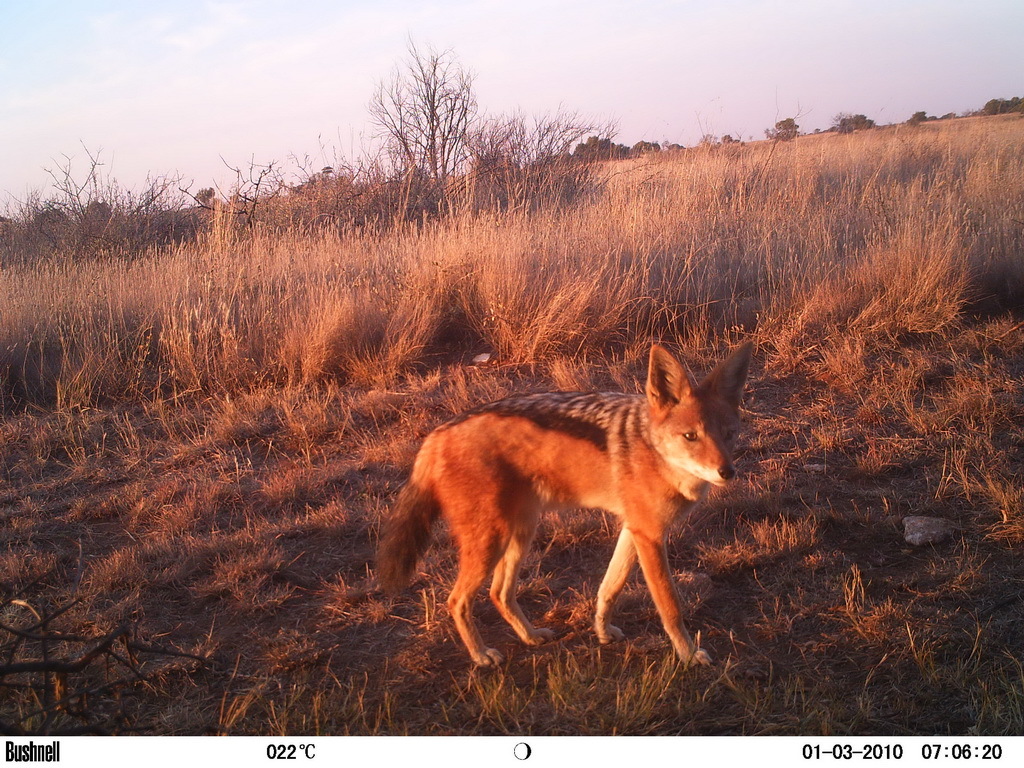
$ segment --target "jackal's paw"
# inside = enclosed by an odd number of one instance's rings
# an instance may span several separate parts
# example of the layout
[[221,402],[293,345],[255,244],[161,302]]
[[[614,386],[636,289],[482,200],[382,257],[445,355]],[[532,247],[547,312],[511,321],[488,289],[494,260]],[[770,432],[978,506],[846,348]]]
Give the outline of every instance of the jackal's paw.
[[525,643],[532,646],[538,646],[554,639],[555,635],[554,631],[544,628],[534,628],[533,632],[523,640]]
[[602,626],[595,625],[595,631],[601,644],[608,644],[612,642],[617,642],[622,641],[625,637],[624,633],[616,626],[611,624],[607,624]]
[[704,649],[696,649],[687,661],[687,665],[697,664],[704,666],[709,666],[712,664],[712,660],[709,654]]
[[473,660],[476,665],[482,667],[495,667],[501,665],[504,661],[504,657],[497,649],[484,647],[481,652],[473,653]]

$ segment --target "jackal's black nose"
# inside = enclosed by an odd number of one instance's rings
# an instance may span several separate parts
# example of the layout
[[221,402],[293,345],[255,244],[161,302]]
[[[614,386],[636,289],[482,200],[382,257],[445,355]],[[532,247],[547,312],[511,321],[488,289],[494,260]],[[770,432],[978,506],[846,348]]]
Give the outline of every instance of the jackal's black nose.
[[719,472],[720,476],[725,480],[730,480],[734,478],[736,474],[735,468],[731,465],[720,467]]

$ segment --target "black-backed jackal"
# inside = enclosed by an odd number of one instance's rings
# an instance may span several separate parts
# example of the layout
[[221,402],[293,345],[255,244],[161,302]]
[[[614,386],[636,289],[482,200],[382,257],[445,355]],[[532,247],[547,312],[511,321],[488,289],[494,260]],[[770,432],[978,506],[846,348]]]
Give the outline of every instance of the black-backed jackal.
[[621,630],[609,623],[613,605],[638,558],[664,628],[681,660],[709,665],[711,657],[696,645],[685,628],[666,553],[666,536],[671,523],[703,498],[710,485],[723,485],[736,474],[731,454],[739,423],[739,406],[753,348],[749,342],[737,348],[698,385],[672,354],[656,344],[651,350],[645,395],[558,392],[512,397],[473,409],[435,429],[422,443],[411,473],[382,532],[378,555],[378,578],[382,587],[393,594],[409,583],[419,557],[429,544],[431,526],[440,514],[445,516],[458,546],[459,572],[447,603],[460,636],[476,665],[500,664],[503,655],[483,643],[473,619],[473,604],[479,588],[493,572],[489,596],[524,644],[538,645],[554,637],[552,630],[535,628],[522,612],[515,596],[520,562],[533,540],[541,510],[560,507],[598,507],[616,514],[624,524],[598,593],[594,629],[601,643],[623,639]]

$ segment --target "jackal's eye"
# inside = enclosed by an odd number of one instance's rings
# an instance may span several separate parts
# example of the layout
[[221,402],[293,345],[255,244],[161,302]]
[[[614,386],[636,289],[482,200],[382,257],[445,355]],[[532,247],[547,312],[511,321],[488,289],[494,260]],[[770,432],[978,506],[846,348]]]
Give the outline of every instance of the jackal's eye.
[[691,431],[689,432],[683,433],[683,437],[688,441],[696,441],[698,437],[696,432]]

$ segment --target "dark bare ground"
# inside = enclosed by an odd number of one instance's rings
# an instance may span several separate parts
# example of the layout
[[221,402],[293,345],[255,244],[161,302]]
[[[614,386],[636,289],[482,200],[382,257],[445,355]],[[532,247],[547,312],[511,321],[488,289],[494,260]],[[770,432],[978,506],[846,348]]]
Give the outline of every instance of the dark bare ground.
[[[260,391],[225,400],[119,405],[95,410],[9,413],[0,430],[0,577],[10,599],[0,609],[4,626],[25,626],[28,608],[49,613],[78,600],[53,623],[63,632],[99,636],[125,621],[146,641],[206,658],[166,657],[140,661],[141,677],[56,718],[59,723],[106,722],[117,707],[126,731],[165,734],[611,734],[1012,734],[1024,731],[1024,560],[1024,342],[1013,318],[972,323],[955,333],[880,346],[839,366],[826,354],[786,364],[763,349],[751,380],[738,482],[677,530],[669,551],[691,609],[690,624],[717,662],[713,668],[686,670],[674,661],[639,573],[625,590],[618,622],[629,640],[602,648],[589,630],[594,595],[613,545],[616,522],[601,512],[576,510],[546,519],[524,572],[521,599],[527,613],[559,634],[555,643],[536,649],[522,648],[485,599],[477,605],[482,633],[509,657],[501,671],[473,671],[443,607],[455,564],[442,526],[411,590],[393,601],[367,591],[377,530],[423,436],[475,395],[549,389],[543,370],[447,368],[412,378],[391,392],[336,388]],[[31,731],[41,678],[6,674],[0,697],[0,720]],[[902,539],[901,519],[914,513],[953,521],[957,532],[945,543],[913,548]],[[96,685],[109,671],[93,664],[64,681],[70,692]],[[5,660],[30,658],[35,646],[8,639]],[[615,386],[597,369],[588,382],[597,389]],[[56,644],[50,653],[73,654],[72,643]]]

